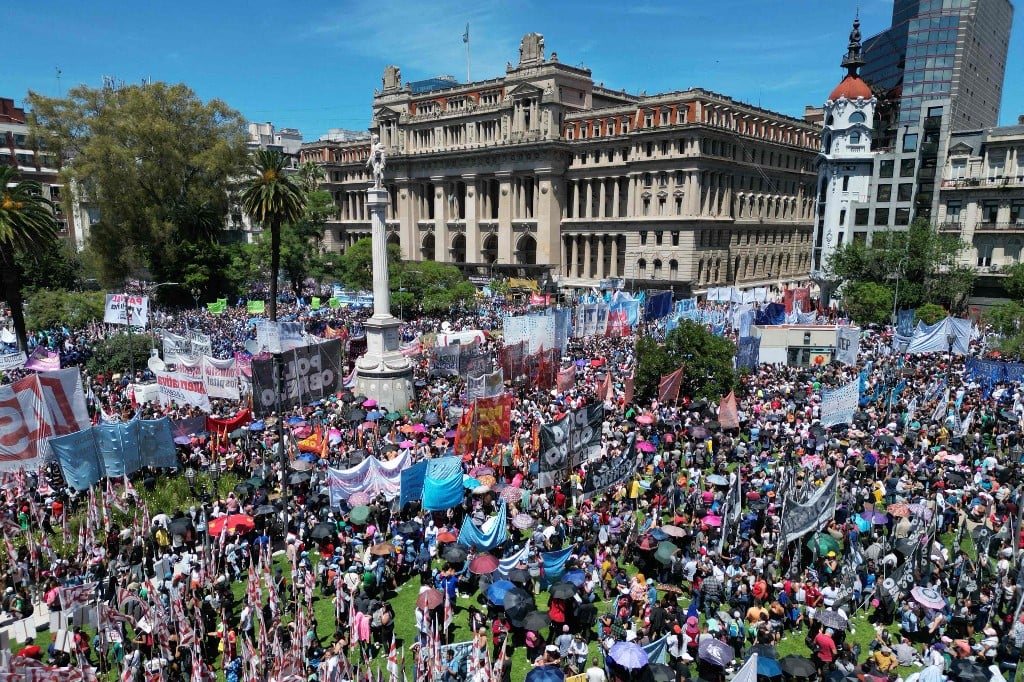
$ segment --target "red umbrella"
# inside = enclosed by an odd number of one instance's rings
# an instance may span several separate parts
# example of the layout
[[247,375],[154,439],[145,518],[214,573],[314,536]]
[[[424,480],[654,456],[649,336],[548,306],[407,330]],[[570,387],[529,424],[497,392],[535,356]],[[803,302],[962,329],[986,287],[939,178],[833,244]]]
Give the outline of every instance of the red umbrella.
[[636,419],[636,423],[648,425],[652,424],[654,420],[652,416],[647,414],[644,414],[637,417]]
[[421,608],[435,608],[444,602],[444,595],[438,590],[434,588],[428,588],[421,592],[417,598],[416,605]]
[[251,530],[255,527],[253,517],[242,514],[233,514],[219,517],[213,520],[208,525],[210,535],[221,535],[226,525],[228,532],[247,532]]
[[438,534],[437,538],[437,542],[442,543],[446,543],[455,542],[457,539],[455,535],[448,531],[445,531]]
[[484,575],[492,573],[498,568],[499,562],[497,558],[490,554],[485,553],[477,556],[470,562],[469,567],[470,572],[479,575]]

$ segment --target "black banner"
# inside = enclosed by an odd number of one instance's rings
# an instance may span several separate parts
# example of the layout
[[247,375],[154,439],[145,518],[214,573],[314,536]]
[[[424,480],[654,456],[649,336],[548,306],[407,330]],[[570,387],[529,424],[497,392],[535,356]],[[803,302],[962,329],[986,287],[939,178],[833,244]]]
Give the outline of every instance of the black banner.
[[838,475],[834,473],[828,480],[825,485],[818,489],[812,497],[803,503],[792,502],[788,497],[782,514],[781,535],[786,543],[792,542],[812,531],[821,529],[824,525],[835,513],[837,486]]
[[[343,384],[343,372],[341,364],[341,340],[333,339],[321,343],[298,347],[280,354],[283,365],[283,384],[280,400],[281,408],[288,408],[324,398],[339,391]],[[273,358],[252,361],[253,399],[253,410],[256,417],[266,417],[277,409],[277,396],[275,388],[275,362]]]
[[907,596],[915,583],[915,571],[920,569],[922,560],[927,561],[928,559],[926,552],[928,539],[926,534],[921,533],[913,537],[913,550],[898,567],[894,573],[882,582],[880,592],[882,599],[894,610],[899,603]]
[[619,455],[591,463],[587,471],[583,489],[583,497],[587,498],[604,491],[624,481],[636,472],[637,462],[637,455],[635,447],[635,434],[630,434],[628,444]]
[[459,362],[458,366],[460,377],[467,378],[484,374],[489,374],[494,370],[490,359],[490,355],[486,350],[481,348],[477,342],[467,345],[460,346]]
[[549,487],[553,484],[554,472],[577,467],[584,461],[595,458],[600,452],[603,411],[603,404],[593,404],[572,410],[562,418],[554,422],[540,426],[540,446],[538,487]]

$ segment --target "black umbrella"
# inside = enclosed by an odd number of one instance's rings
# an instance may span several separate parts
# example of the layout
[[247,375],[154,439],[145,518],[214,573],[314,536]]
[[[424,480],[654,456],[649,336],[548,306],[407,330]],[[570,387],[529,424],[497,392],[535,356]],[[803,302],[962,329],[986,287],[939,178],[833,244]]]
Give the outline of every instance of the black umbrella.
[[365,419],[366,415],[365,410],[358,408],[354,408],[348,412],[347,416],[347,420],[351,422],[361,422]]
[[401,536],[410,536],[418,534],[422,531],[422,527],[420,524],[410,521],[405,521],[397,525],[396,530]]
[[522,627],[527,630],[531,630],[537,632],[547,627],[551,624],[551,619],[548,613],[539,610],[535,610],[528,613],[524,618]]
[[508,571],[507,578],[510,581],[517,584],[524,585],[529,581],[530,577],[528,571],[524,569],[514,568]]
[[442,555],[443,559],[451,563],[463,563],[466,559],[468,555],[468,551],[466,547],[457,544],[453,544],[445,549]]
[[549,590],[551,597],[557,599],[571,599],[576,593],[576,586],[568,582],[563,581],[553,584]]
[[765,658],[769,658],[773,660],[778,660],[778,653],[776,647],[771,644],[754,644],[747,650],[747,657],[755,653],[759,655],[759,657]]
[[947,471],[944,476],[945,480],[954,487],[958,488],[963,486],[966,480],[964,475],[954,471]]
[[186,535],[194,528],[192,520],[188,517],[180,517],[171,520],[168,526],[168,532],[173,535]]
[[830,609],[817,611],[816,617],[823,626],[837,630],[846,630],[849,626],[849,620],[844,616],[838,612]]
[[367,396],[363,395],[355,395],[352,401],[358,404],[361,405],[368,400]]
[[954,659],[950,666],[949,677],[960,682],[987,682],[990,678],[990,672],[978,664],[966,659]]
[[791,677],[810,677],[817,674],[817,670],[815,664],[808,659],[797,655],[791,654],[782,658],[779,662],[779,666],[785,674]]
[[515,588],[505,593],[503,600],[503,604],[505,612],[512,624],[517,627],[522,627],[522,621],[530,611],[535,610],[533,596],[525,590],[521,588]]
[[652,677],[655,682],[675,682],[676,678],[676,672],[669,665],[654,663],[650,663],[648,666]]
[[233,491],[237,494],[243,496],[243,497],[248,496],[253,492],[254,486],[246,482],[241,482],[234,487]]
[[354,395],[349,391],[342,391],[340,397],[341,401],[346,403],[350,403],[354,401]]
[[272,505],[260,505],[253,511],[253,516],[257,517],[275,514],[278,510]]
[[884,435],[877,436],[875,440],[879,443],[886,445],[892,445],[897,442],[895,438],[891,435],[887,434],[882,434]]
[[310,534],[311,539],[318,541],[333,537],[337,532],[334,524],[323,522],[314,526]]
[[287,483],[290,485],[299,485],[307,483],[312,479],[308,472],[294,472],[287,477]]

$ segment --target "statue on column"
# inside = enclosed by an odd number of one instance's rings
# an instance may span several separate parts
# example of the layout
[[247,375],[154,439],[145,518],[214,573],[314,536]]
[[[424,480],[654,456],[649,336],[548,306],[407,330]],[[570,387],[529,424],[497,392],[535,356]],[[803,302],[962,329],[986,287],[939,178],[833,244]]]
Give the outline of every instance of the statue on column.
[[373,134],[371,138],[371,146],[369,158],[367,160],[366,167],[372,169],[373,179],[373,187],[379,189],[383,187],[383,176],[386,163],[386,158],[384,146],[381,142],[378,134]]

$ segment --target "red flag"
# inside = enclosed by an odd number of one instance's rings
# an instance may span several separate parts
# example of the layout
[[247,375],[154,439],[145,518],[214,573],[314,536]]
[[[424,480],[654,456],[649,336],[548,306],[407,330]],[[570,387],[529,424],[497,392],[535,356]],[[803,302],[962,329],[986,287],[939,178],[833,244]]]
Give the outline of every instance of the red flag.
[[558,391],[563,393],[569,391],[575,386],[576,378],[576,367],[574,363],[567,368],[559,371],[556,378],[556,386]]
[[677,400],[681,388],[682,378],[684,367],[680,368],[668,375],[661,377],[659,384],[659,401],[663,403],[669,403]]
[[634,397],[634,374],[632,370],[624,382],[624,401],[627,408],[633,403]]
[[614,400],[614,388],[611,376],[611,371],[605,373],[605,378],[600,392],[599,393],[598,397],[604,400]]
[[722,398],[718,412],[718,420],[723,429],[739,429],[738,410],[736,398],[732,390],[728,395]]

